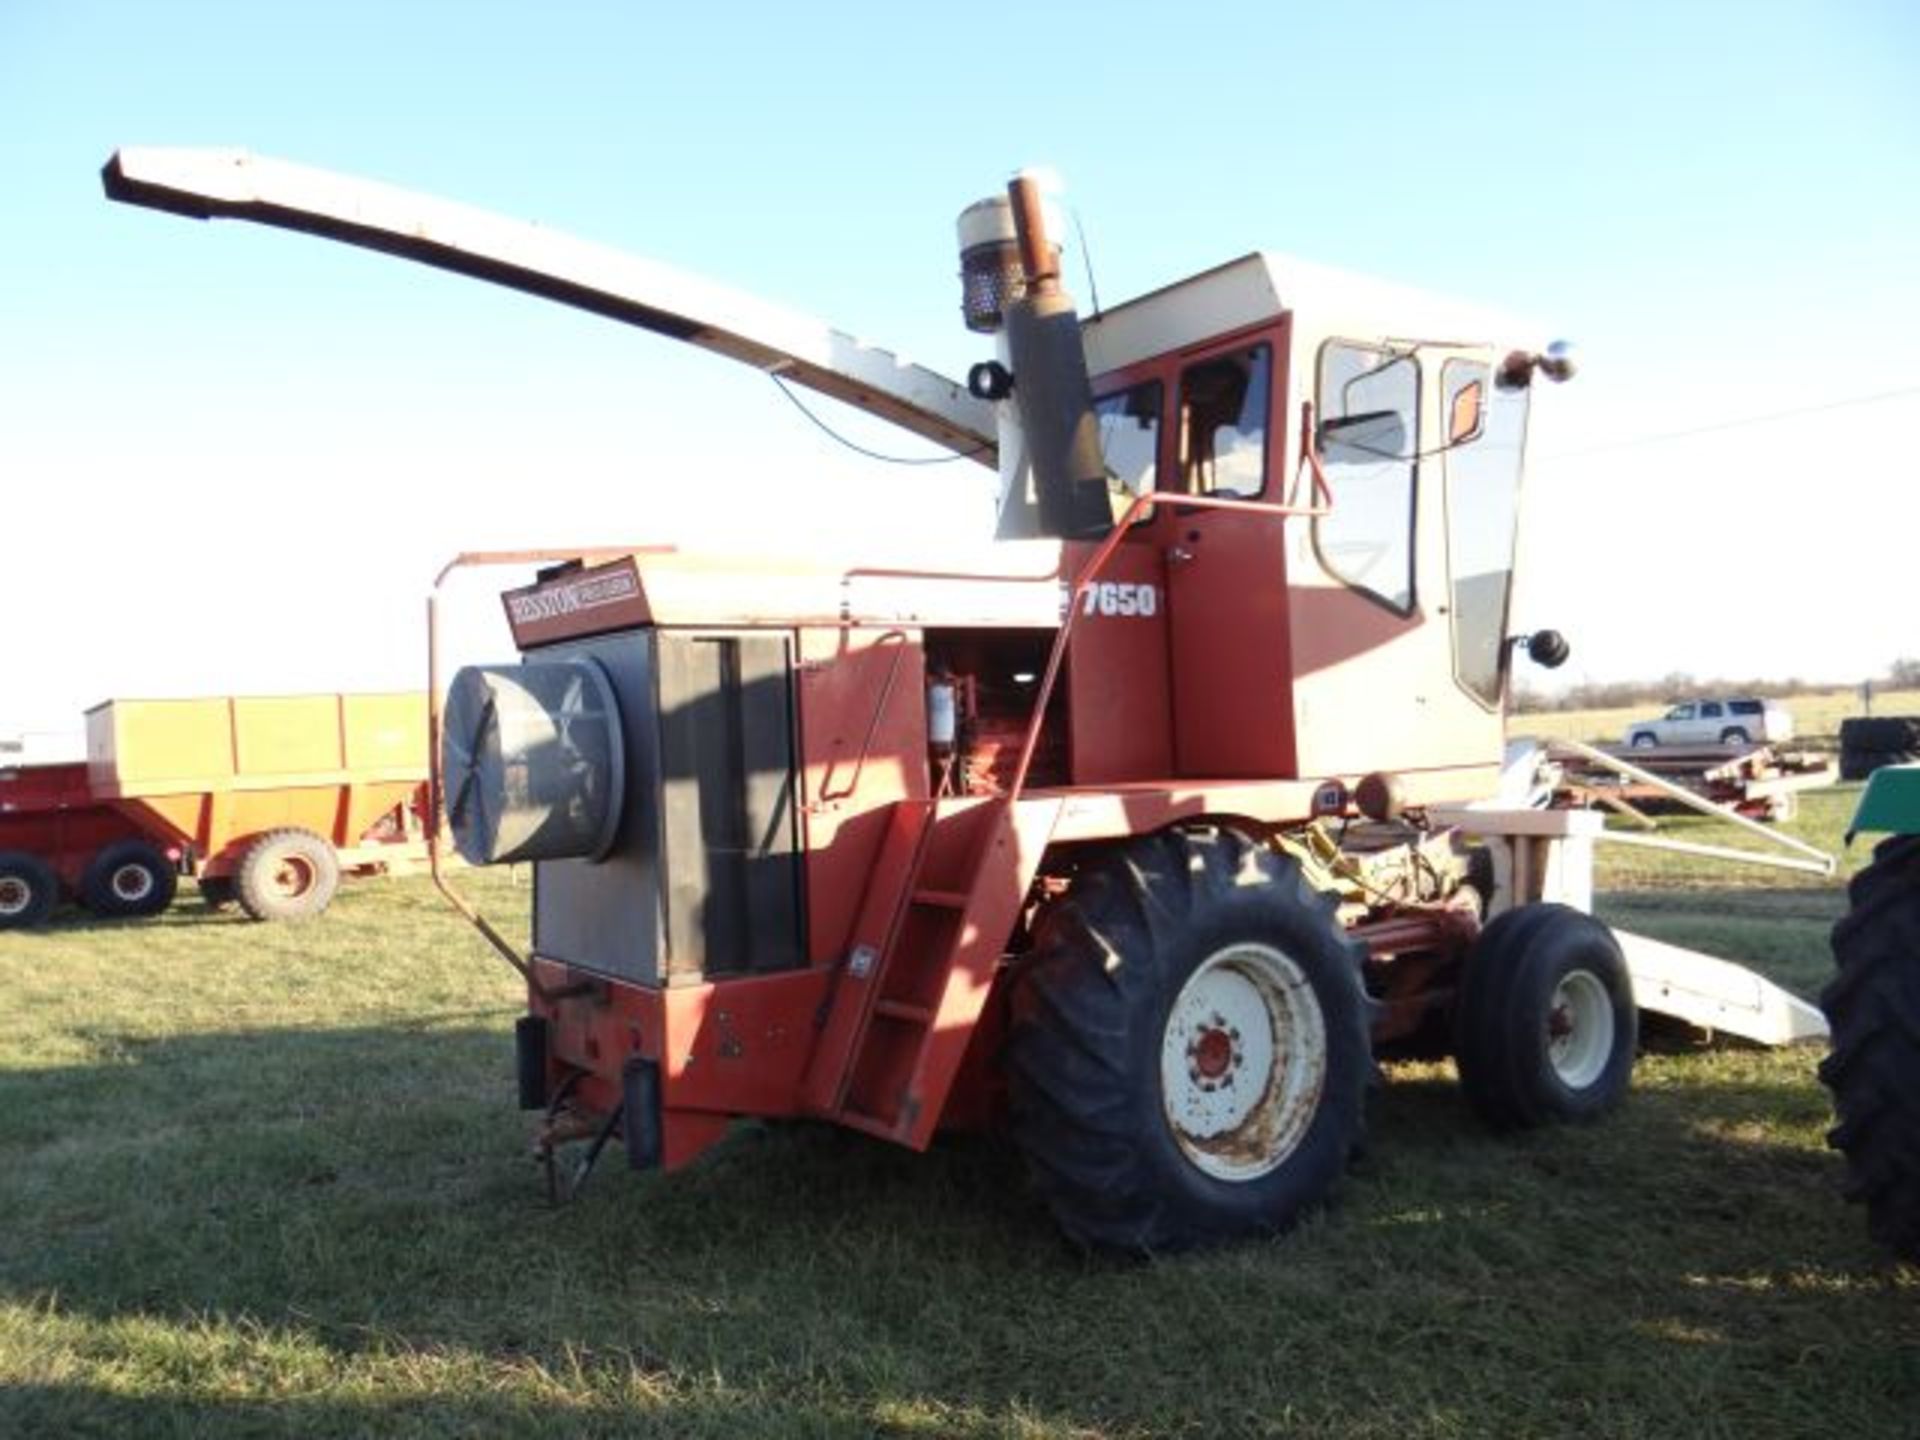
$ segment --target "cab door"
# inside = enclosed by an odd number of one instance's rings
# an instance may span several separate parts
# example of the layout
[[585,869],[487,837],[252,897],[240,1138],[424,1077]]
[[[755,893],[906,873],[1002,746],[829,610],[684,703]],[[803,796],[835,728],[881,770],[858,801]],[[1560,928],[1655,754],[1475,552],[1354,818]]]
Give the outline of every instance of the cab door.
[[[1275,515],[1171,504],[1162,505],[1155,521],[1166,558],[1175,773],[1186,778],[1234,778],[1295,775],[1296,769],[1292,714],[1292,667],[1287,618],[1283,517]],[[1167,435],[1169,478],[1181,493],[1249,500],[1278,500],[1283,453],[1280,397],[1284,396],[1288,325],[1281,323],[1182,353],[1173,378],[1174,407]]]

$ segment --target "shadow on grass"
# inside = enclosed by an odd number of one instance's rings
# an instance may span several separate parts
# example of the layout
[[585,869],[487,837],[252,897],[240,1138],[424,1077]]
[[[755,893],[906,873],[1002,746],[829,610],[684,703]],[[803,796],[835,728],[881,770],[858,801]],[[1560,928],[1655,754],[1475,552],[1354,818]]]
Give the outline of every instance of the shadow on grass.
[[750,1124],[685,1173],[634,1176],[614,1151],[577,1202],[550,1212],[525,1149],[531,1123],[511,1107],[511,1049],[503,1020],[439,1015],[397,1028],[246,1032],[128,1041],[99,1064],[0,1072],[0,1204],[14,1240],[0,1254],[1,1430],[160,1434],[513,1432],[563,1422],[570,1433],[949,1434],[1309,1430],[1337,1434],[1567,1433],[1679,1433],[1709,1409],[1731,1434],[1875,1433],[1920,1400],[1912,1311],[1835,1197],[1830,1157],[1783,1137],[1819,1123],[1806,1064],[1762,1056],[1666,1061],[1615,1122],[1512,1139],[1487,1137],[1437,1072],[1413,1071],[1374,1097],[1374,1144],[1332,1211],[1287,1238],[1137,1266],[1085,1261],[1060,1243],[1008,1150],[985,1139],[944,1143],[922,1157],[820,1125]]

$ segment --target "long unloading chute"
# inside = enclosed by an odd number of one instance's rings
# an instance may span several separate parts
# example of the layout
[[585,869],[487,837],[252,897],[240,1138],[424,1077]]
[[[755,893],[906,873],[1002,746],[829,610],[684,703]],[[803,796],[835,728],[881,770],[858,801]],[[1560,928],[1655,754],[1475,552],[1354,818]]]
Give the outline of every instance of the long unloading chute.
[[992,469],[998,461],[994,410],[956,382],[799,314],[667,266],[537,225],[383,184],[230,149],[126,147],[115,152],[102,172],[107,195],[115,200],[202,219],[230,218],[277,226],[380,251],[568,304],[727,356],[872,413]]

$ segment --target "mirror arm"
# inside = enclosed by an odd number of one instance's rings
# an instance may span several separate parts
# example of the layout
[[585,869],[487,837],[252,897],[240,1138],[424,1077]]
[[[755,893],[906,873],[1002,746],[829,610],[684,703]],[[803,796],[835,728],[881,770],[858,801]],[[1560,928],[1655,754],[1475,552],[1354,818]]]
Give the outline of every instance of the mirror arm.
[[1318,447],[1311,400],[1303,400],[1301,406],[1300,459],[1287,501],[1287,505],[1300,505],[1301,480],[1310,472],[1312,482],[1308,505],[1315,509],[1332,509],[1333,496],[1325,475]]

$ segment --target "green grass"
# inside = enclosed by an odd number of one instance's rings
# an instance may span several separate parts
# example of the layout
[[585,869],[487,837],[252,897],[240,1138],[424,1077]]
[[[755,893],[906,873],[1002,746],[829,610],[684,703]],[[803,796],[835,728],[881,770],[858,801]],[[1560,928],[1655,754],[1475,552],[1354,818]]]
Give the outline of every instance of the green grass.
[[[817,1125],[747,1125],[686,1173],[633,1176],[613,1157],[573,1206],[547,1210],[510,1086],[517,981],[420,881],[353,885],[316,925],[260,928],[183,902],[159,922],[0,934],[0,1435],[568,1435],[1017,1436],[1306,1434],[1339,1437],[1912,1435],[1920,1403],[1920,1277],[1874,1253],[1839,1184],[1813,1052],[1682,1048],[1647,1055],[1625,1110],[1599,1126],[1497,1139],[1469,1119],[1445,1065],[1398,1065],[1371,1104],[1372,1143],[1328,1211],[1285,1239],[1140,1265],[1086,1260],[1064,1247],[1025,1187],[1017,1158],[990,1140],[954,1140],[921,1157]],[[1604,862],[1602,911],[1647,932],[1761,960],[1804,988],[1825,973],[1825,927],[1840,906],[1835,882],[1725,872],[1633,855]],[[525,891],[482,874],[465,882],[500,916],[524,911]],[[1815,836],[1838,830],[1849,796],[1814,796],[1798,827]]]

